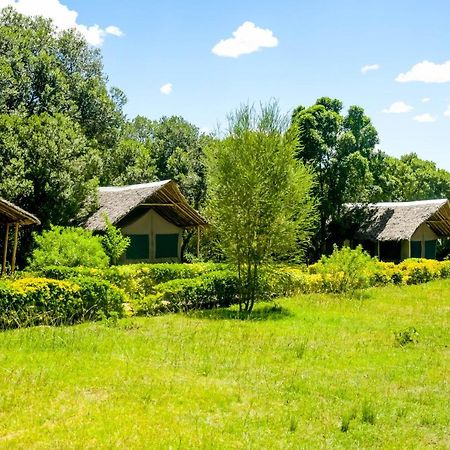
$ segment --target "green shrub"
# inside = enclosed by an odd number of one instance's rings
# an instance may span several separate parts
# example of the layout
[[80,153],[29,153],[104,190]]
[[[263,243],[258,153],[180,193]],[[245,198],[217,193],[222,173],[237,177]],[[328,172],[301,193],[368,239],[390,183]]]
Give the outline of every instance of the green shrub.
[[102,244],[111,264],[116,265],[121,257],[129,246],[131,241],[129,237],[124,236],[119,228],[116,227],[111,223],[106,214],[104,214],[104,219],[106,227],[105,233],[102,237]]
[[71,324],[89,320],[98,319],[100,315],[108,317],[111,313],[123,315],[123,303],[126,299],[124,293],[114,286],[105,281],[87,278],[75,280],[56,280],[44,278],[22,278],[15,280],[5,280],[0,283],[0,328],[4,329],[37,325],[52,325]]
[[124,292],[119,288],[105,280],[100,280],[93,277],[78,277],[70,280],[74,283],[79,286],[79,295],[82,300],[83,311],[80,317],[86,320],[91,320],[101,318],[99,317],[119,316],[123,315],[124,310],[123,305],[127,298]]
[[354,249],[347,247],[343,247],[339,249],[335,245],[333,253],[329,256],[323,256],[318,263],[310,267],[310,272],[323,275],[323,290],[326,292],[352,292],[358,289],[370,287],[372,275],[376,268],[377,261],[374,259],[359,246]]
[[205,274],[196,278],[186,279],[176,279],[154,286],[154,294],[148,296],[138,301],[136,307],[137,314],[154,314],[164,312],[168,312],[185,311],[193,309],[210,309],[216,307],[227,307],[234,303],[238,303],[238,281],[237,277],[234,273],[227,271],[219,271]]
[[399,346],[403,347],[409,344],[413,344],[418,342],[419,334],[416,329],[415,327],[410,327],[403,330],[398,331],[394,332],[394,337],[396,342]]
[[176,279],[194,278],[206,273],[221,270],[226,266],[220,264],[208,263],[183,264],[165,263],[159,263],[157,264],[135,264],[107,267],[109,268],[67,267],[53,266],[45,267],[37,271],[39,275],[60,280],[69,279],[80,276],[87,276],[107,280],[125,291],[131,298],[139,298],[154,293],[154,287],[159,284]]
[[61,227],[57,226],[45,231],[40,235],[35,233],[34,237],[36,245],[29,262],[29,267],[33,270],[41,269],[47,266],[62,266],[75,267],[79,266],[94,267],[106,267],[108,264],[108,258],[102,246],[101,238],[97,236],[93,236],[91,232],[81,228],[71,227]]

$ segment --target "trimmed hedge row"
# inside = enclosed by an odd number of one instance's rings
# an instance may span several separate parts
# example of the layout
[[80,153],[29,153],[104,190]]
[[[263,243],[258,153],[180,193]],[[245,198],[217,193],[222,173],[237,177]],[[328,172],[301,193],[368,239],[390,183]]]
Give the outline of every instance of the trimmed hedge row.
[[72,324],[114,315],[122,316],[124,311],[123,305],[126,299],[124,292],[107,281],[86,277],[63,281],[45,278],[35,278],[8,279],[0,281],[0,329],[4,329],[38,325],[53,325]]
[[135,313],[141,315],[149,315],[166,312],[170,312],[185,311],[193,309],[210,309],[216,307],[226,307],[238,302],[238,277],[232,272],[224,270],[223,271],[211,272],[195,278],[176,279],[163,283],[159,284],[154,287],[154,293],[138,300],[135,305]]
[[[217,307],[226,307],[238,302],[239,282],[235,273],[227,269],[225,265],[209,263],[193,264],[142,264],[112,267],[105,269],[50,267],[45,269],[40,273],[59,280],[53,283],[67,283],[71,286],[76,285],[81,289],[90,282],[97,287],[95,295],[89,293],[94,289],[86,289],[79,294],[65,293],[68,300],[67,312],[62,313],[56,306],[62,299],[56,300],[56,304],[48,304],[44,301],[38,302],[42,311],[54,309],[49,319],[66,323],[94,318],[102,311],[117,311],[121,303],[125,301],[123,294],[112,309],[107,300],[105,304],[98,303],[98,299],[107,298],[111,283],[127,293],[131,300],[131,306],[135,314],[147,315],[173,311],[186,311],[190,309],[205,309]],[[260,280],[260,299],[264,300],[304,293],[347,293],[373,286],[392,284],[402,285],[423,283],[435,279],[450,277],[450,261],[441,262],[422,259],[410,259],[398,264],[378,262],[360,250],[340,249],[332,255],[309,267],[295,266],[280,266],[264,271]],[[82,298],[85,305],[95,305],[90,313],[90,306],[83,306],[77,314],[72,311],[77,308],[71,302]],[[98,287],[98,283],[105,283],[103,293],[98,292]],[[58,299],[57,284],[51,288]],[[21,320],[25,320],[27,312]]]
[[317,264],[311,266],[306,270],[294,267],[280,269],[277,279],[279,283],[284,284],[278,290],[284,290],[286,296],[298,293],[342,293],[370,287],[383,286],[390,284],[401,285],[408,285],[419,284],[438,279],[450,278],[450,261],[440,261],[424,259],[408,259],[398,264],[381,262],[373,259],[367,264],[363,265],[356,270],[351,270],[344,266],[339,270],[335,270],[328,273],[318,270]]
[[132,298],[140,298],[154,293],[154,287],[159,284],[177,279],[182,279],[195,278],[206,273],[225,269],[224,264],[206,263],[183,264],[165,263],[159,263],[157,264],[135,264],[109,267],[105,268],[72,267],[52,266],[42,269],[36,273],[40,276],[61,280],[70,279],[76,277],[92,277],[108,281],[121,288]]

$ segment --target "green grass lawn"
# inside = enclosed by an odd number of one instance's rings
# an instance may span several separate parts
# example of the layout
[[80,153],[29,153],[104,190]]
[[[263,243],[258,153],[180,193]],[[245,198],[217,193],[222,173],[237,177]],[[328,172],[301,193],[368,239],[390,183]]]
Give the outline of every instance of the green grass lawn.
[[[449,428],[450,424],[450,362],[449,353],[450,281],[440,281],[418,286],[370,289],[361,300],[322,295],[301,296],[279,301],[279,307],[259,305],[251,319],[238,320],[234,313],[224,310],[191,314],[129,319],[58,328],[40,327],[0,333],[0,448],[219,448],[271,449],[302,448],[450,448]],[[418,341],[400,348],[393,334],[412,326],[419,332]]]

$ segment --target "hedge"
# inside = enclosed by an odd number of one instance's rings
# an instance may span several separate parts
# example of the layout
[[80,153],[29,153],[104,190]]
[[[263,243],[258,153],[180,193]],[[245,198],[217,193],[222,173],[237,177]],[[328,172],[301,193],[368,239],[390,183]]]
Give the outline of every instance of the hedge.
[[57,266],[52,266],[44,268],[37,272],[36,275],[60,280],[71,279],[75,277],[83,277],[87,276],[109,281],[122,289],[132,298],[139,298],[154,293],[154,287],[159,284],[172,280],[179,279],[194,278],[206,273],[225,269],[224,264],[206,263],[184,264],[169,263],[147,264],[142,264],[119,265],[106,268],[69,267]]
[[[81,286],[86,283],[100,282],[106,280],[125,291],[131,299],[130,305],[136,314],[154,314],[169,311],[185,311],[191,309],[204,309],[216,307],[226,307],[238,302],[239,284],[236,274],[228,269],[222,264],[207,263],[189,264],[142,264],[119,266],[103,269],[81,268],[49,267],[40,272],[57,280],[65,280]],[[364,253],[361,249],[352,250],[345,248],[337,250],[329,257],[325,257],[318,263],[311,266],[276,266],[262,271],[259,288],[260,300],[265,300],[302,293],[349,293],[369,287],[391,284],[403,285],[423,283],[435,279],[450,277],[450,261],[439,262],[434,260],[410,259],[398,264],[380,262]],[[95,293],[95,298],[105,298],[106,293]],[[100,307],[108,310],[107,304]],[[82,294],[89,297],[87,293]]]
[[125,293],[106,281],[87,277],[64,281],[45,278],[35,278],[6,279],[0,282],[0,328],[4,329],[38,325],[53,325],[72,324],[90,320],[96,320],[102,317],[108,317],[112,315],[122,316],[124,311],[123,305],[126,299]]
[[154,293],[138,300],[135,306],[135,312],[138,314],[154,314],[164,312],[186,311],[192,309],[210,309],[216,307],[226,307],[238,302],[238,280],[236,275],[232,272],[224,270],[223,271],[211,272],[198,277],[193,278],[177,279],[156,285],[154,288]]

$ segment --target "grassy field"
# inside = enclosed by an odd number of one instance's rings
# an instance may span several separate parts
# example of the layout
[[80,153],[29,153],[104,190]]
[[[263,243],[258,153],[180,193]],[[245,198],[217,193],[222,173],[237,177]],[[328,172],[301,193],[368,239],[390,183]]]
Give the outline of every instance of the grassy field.
[[[360,300],[314,295],[281,300],[278,308],[260,304],[251,319],[238,320],[233,312],[221,310],[189,315],[172,315],[150,318],[135,318],[63,328],[39,327],[0,333],[0,448],[219,448],[285,449],[290,448],[450,448],[449,428],[450,370],[450,281],[440,281],[418,286],[371,289]],[[417,328],[418,342],[399,347],[393,333],[410,328]]]

